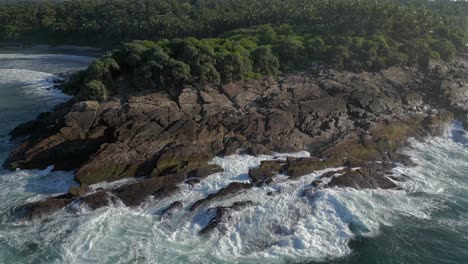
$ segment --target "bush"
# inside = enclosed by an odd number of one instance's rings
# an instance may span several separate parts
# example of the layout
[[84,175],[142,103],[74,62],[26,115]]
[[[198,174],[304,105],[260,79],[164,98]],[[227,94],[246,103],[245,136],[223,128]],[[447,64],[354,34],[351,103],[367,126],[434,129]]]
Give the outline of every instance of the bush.
[[298,38],[291,37],[287,37],[279,42],[275,49],[275,53],[279,54],[280,63],[281,61],[281,66],[284,70],[288,70],[301,68],[305,65],[307,56],[306,53],[303,42]]
[[441,39],[435,41],[430,44],[431,48],[440,55],[440,58],[446,61],[451,61],[455,58],[456,54],[456,49],[454,45],[449,40],[445,39]]
[[107,99],[107,90],[103,83],[101,81],[94,80],[87,82],[81,89],[79,97],[84,100],[92,100],[103,101]]
[[272,52],[270,47],[263,46],[259,47],[252,52],[252,58],[254,66],[254,72],[266,76],[277,76],[279,71],[279,63],[278,58],[274,56]]

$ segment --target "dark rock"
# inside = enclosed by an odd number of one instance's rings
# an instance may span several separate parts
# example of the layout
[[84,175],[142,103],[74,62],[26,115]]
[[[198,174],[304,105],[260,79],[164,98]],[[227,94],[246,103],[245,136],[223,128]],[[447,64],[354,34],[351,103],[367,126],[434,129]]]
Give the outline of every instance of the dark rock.
[[322,183],[322,181],[320,180],[315,180],[310,184],[314,187],[319,187]]
[[191,178],[184,182],[187,184],[192,187],[197,184],[201,182],[201,178],[195,177],[196,178]]
[[410,177],[408,175],[402,174],[403,175],[394,176],[396,175],[388,176],[388,177],[392,180],[396,182],[403,182],[407,181]]
[[220,206],[215,208],[211,208],[207,211],[215,214],[215,217],[211,218],[207,226],[200,231],[200,234],[205,235],[209,234],[219,227],[220,224],[227,221],[231,218],[229,214],[233,211],[239,211],[247,207],[253,206],[254,204],[253,202],[249,201],[244,201],[240,202],[235,202],[230,206],[226,207]]
[[172,185],[168,185],[170,186],[164,187],[153,194],[154,199],[161,200],[175,194],[175,193],[179,191],[180,188],[178,186]]
[[68,195],[62,196],[52,197],[45,200],[23,205],[19,207],[14,209],[14,215],[17,219],[24,220],[29,220],[46,217],[56,212],[70,204],[72,201]]
[[316,196],[316,189],[314,188],[306,188],[308,189],[304,189],[304,191],[302,193],[302,197],[312,197]]
[[191,206],[190,211],[194,211],[199,208],[199,207],[204,205],[215,199],[221,199],[226,197],[232,195],[236,194],[243,190],[248,189],[253,187],[253,183],[251,183],[232,182],[234,183],[231,183],[226,187],[222,189],[215,193],[209,194],[207,197],[197,201]]
[[199,167],[189,172],[188,177],[189,178],[205,178],[211,175],[217,173],[225,171],[223,169],[223,168],[218,165],[214,164],[208,164],[205,166]]
[[90,191],[90,190],[87,185],[83,184],[84,185],[76,186],[71,186],[68,191],[68,195],[69,194],[74,197],[78,197],[83,195]]
[[161,212],[161,217],[164,218],[168,218],[175,214],[175,213],[183,208],[183,204],[179,201],[176,201],[171,204],[165,209]]
[[255,168],[249,169],[249,176],[252,180],[255,183],[272,177],[280,173],[284,170],[285,162],[281,160],[269,160],[267,161],[262,161],[259,167]]
[[347,170],[341,175],[332,177],[330,181],[327,185],[327,187],[348,187],[358,189],[396,189],[398,186],[387,177],[384,170],[378,166],[369,165],[368,167],[363,168],[356,170]]
[[18,219],[27,220],[31,220],[46,217],[64,208],[73,203],[83,204],[93,210],[102,207],[110,205],[111,202],[115,202],[115,200],[108,192],[104,191],[99,191],[78,198],[67,194],[49,198],[45,200],[32,203],[24,205],[15,209],[14,214]]
[[329,166],[329,162],[320,160],[313,158],[288,158],[287,161],[287,174],[292,178],[297,178],[314,172],[315,171],[324,169],[328,167]]
[[82,202],[83,203],[91,209],[94,210],[103,207],[108,206],[116,201],[115,197],[112,196],[109,192],[103,191],[99,191],[82,197],[77,200],[78,202]]
[[176,186],[184,181],[185,181],[185,176],[173,175],[164,176],[141,180],[134,183],[127,184],[112,190],[112,193],[118,197],[126,206],[138,206],[146,199],[150,196],[154,195],[160,199],[168,196],[176,191]]

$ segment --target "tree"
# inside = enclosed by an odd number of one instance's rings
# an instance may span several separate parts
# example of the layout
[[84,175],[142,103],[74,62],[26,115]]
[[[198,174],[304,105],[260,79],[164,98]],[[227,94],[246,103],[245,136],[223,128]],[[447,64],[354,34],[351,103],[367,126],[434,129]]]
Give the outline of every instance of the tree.
[[86,100],[92,100],[103,101],[107,99],[107,90],[103,83],[99,81],[95,80],[94,80],[87,82],[82,88],[80,92],[79,98]]
[[254,68],[254,72],[262,75],[269,76],[277,76],[279,71],[279,62],[277,57],[273,55],[271,48],[266,46],[262,46],[255,49],[252,53],[252,57]]
[[343,69],[345,64],[349,58],[350,57],[348,49],[344,46],[337,46],[335,47],[330,47],[328,50],[328,56],[329,63],[333,65],[339,69]]
[[305,50],[303,43],[300,39],[290,36],[292,37],[287,37],[279,42],[279,44],[275,47],[275,51],[278,55],[283,69],[288,70],[293,69],[300,68],[306,63],[305,59],[307,58]]
[[305,44],[305,49],[308,57],[316,60],[318,59],[322,59],[322,55],[324,52],[325,44],[324,40],[320,37],[314,37],[306,40]]
[[441,59],[445,60],[446,61],[452,61],[455,57],[456,53],[456,49],[454,45],[449,40],[445,39],[441,39],[435,41],[430,44],[431,48],[440,55]]
[[259,39],[260,45],[270,45],[275,42],[277,38],[277,34],[276,33],[270,25],[263,25],[259,27]]

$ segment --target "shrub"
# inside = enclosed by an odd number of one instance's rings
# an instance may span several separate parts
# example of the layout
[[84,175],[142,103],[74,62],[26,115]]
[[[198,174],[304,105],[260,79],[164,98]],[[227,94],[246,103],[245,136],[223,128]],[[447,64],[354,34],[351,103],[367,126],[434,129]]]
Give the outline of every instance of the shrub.
[[256,49],[252,52],[252,57],[254,68],[254,72],[266,76],[277,76],[279,71],[279,62],[277,57],[273,55],[270,47],[265,46],[261,46]]
[[454,45],[449,40],[445,39],[441,39],[435,41],[430,44],[431,48],[440,55],[440,58],[446,61],[450,61],[454,59],[456,54],[456,49]]
[[93,80],[88,82],[82,87],[79,97],[82,99],[87,100],[92,100],[103,101],[107,99],[107,90],[103,83],[101,81]]

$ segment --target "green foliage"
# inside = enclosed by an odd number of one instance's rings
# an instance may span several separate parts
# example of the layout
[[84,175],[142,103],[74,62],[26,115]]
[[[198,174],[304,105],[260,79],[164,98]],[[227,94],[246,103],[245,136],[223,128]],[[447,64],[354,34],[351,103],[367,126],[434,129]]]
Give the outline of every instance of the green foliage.
[[102,82],[95,80],[93,80],[88,82],[82,87],[80,91],[79,98],[86,100],[92,100],[103,101],[107,99],[107,92],[106,88]]
[[408,65],[418,65],[422,69],[427,69],[432,52],[427,42],[423,39],[413,39],[408,41],[400,47],[400,51],[408,56]]
[[23,1],[4,3],[0,5],[0,40],[8,41],[61,43],[111,46],[136,39],[167,39],[191,37],[202,38],[218,37],[228,31],[268,24],[279,28],[274,32],[266,28],[259,35],[260,45],[275,42],[276,34],[287,36],[305,32],[315,35],[331,35],[364,36],[383,34],[399,41],[423,37],[437,27],[450,27],[450,36],[444,36],[458,47],[454,42],[460,40],[460,32],[468,33],[468,1],[433,0],[334,0],[231,0],[227,1],[213,0],[182,0],[95,0],[69,1],[43,0],[41,1]]
[[280,40],[278,44],[275,47],[275,53],[278,54],[279,58],[282,63],[281,65],[283,70],[288,70],[300,68],[303,68],[305,63],[304,59],[305,53],[305,48],[301,38],[292,36],[289,30],[279,29],[284,32],[286,37]]
[[20,34],[18,31],[18,30],[17,26],[11,25],[5,25],[0,27],[0,39],[12,41],[16,40],[19,38]]
[[454,59],[456,54],[456,49],[454,45],[449,40],[445,39],[441,39],[439,40],[433,41],[430,45],[433,51],[438,53],[439,56],[440,54],[440,58],[447,61],[450,61]]
[[333,65],[338,65],[336,66],[340,69],[344,67],[344,63],[350,58],[350,55],[347,47],[345,46],[331,46],[327,51],[327,56],[329,60]]
[[[114,93],[137,90],[167,90],[175,94],[186,84],[199,84],[208,83],[216,85],[268,76],[277,77],[280,72],[303,70],[318,62],[340,70],[361,71],[376,71],[392,66],[418,66],[424,70],[432,57],[450,60],[468,44],[468,2],[412,0],[253,0],[231,0],[227,1],[211,0],[196,1],[180,0],[136,0],[131,2],[124,0],[85,0],[57,2],[44,1],[0,5],[0,41],[28,41],[102,45],[115,47],[118,43],[124,43],[89,66],[87,70],[76,75],[64,88],[67,93],[80,94],[84,98],[103,98]],[[136,41],[132,39],[149,39]]]
[[280,66],[278,58],[275,56],[273,54],[270,47],[262,46],[255,49],[252,53],[252,58],[254,65],[254,72],[266,76],[277,76],[279,71],[279,66]]

